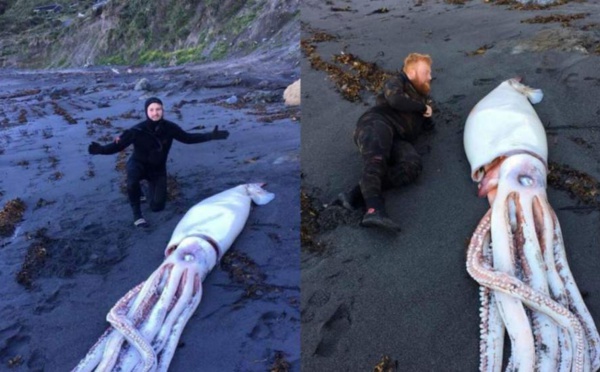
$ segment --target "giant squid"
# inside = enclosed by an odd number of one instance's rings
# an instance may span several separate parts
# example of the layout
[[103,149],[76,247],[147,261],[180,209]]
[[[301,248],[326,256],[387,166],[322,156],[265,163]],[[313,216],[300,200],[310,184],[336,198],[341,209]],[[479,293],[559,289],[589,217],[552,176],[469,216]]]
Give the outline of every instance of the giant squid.
[[259,184],[245,184],[230,189],[203,200],[188,211],[177,225],[165,250],[165,260],[146,280],[131,290],[117,302],[107,315],[107,320],[111,325],[75,368],[74,371],[167,371],[185,325],[200,303],[202,296],[202,283],[204,279],[230,247],[243,228],[248,217],[252,200],[260,206],[274,199],[274,194],[266,192]]
[[464,132],[464,147],[471,169],[471,178],[479,184],[479,197],[487,197],[490,208],[478,225],[471,239],[467,252],[467,271],[480,285],[481,308],[480,371],[500,371],[503,367],[503,351],[505,332],[510,337],[511,353],[506,366],[507,371],[596,371],[600,366],[600,337],[591,315],[584,302],[568,265],[559,221],[548,201],[546,193],[548,148],[544,128],[532,105],[542,101],[543,91],[523,85],[519,79],[508,79],[477,103],[468,116]]

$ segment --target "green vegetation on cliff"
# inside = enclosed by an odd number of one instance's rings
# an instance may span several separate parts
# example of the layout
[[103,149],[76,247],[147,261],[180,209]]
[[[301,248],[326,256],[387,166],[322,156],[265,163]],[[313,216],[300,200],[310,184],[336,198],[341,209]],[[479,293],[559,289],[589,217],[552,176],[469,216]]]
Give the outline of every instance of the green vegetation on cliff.
[[[94,0],[80,1],[0,0],[0,66],[31,67],[63,67],[95,64],[167,66],[216,60],[235,55],[244,55],[267,43],[281,44],[280,39],[290,40],[290,25],[299,22],[299,0],[158,0],[151,2],[143,0],[113,0],[103,1],[101,6]],[[59,7],[42,7],[55,4]]]

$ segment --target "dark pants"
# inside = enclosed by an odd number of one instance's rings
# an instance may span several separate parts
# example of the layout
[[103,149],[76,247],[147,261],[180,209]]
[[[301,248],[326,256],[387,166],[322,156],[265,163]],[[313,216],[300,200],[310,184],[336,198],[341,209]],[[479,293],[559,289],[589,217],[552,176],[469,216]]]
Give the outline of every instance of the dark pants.
[[132,208],[135,220],[141,217],[140,201],[141,193],[140,180],[145,179],[148,181],[149,187],[146,197],[152,211],[160,211],[164,209],[167,195],[167,178],[166,169],[162,168],[156,169],[134,160],[130,159],[127,163],[127,190],[130,204]]
[[402,186],[414,182],[422,171],[422,165],[421,158],[411,143],[395,137],[392,127],[382,120],[371,120],[358,123],[354,138],[363,159],[363,172],[359,183],[360,189],[368,207],[379,207],[368,205],[373,203],[383,204],[382,191],[389,188]]

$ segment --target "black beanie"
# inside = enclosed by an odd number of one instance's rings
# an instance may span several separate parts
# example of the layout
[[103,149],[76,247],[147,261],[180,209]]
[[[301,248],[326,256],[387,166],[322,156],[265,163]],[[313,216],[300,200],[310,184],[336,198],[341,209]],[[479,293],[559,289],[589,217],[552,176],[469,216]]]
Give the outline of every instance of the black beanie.
[[147,119],[151,119],[148,116],[147,111],[148,107],[153,103],[157,103],[163,106],[163,103],[159,98],[155,97],[149,97],[145,102],[145,106],[144,111],[147,118]]

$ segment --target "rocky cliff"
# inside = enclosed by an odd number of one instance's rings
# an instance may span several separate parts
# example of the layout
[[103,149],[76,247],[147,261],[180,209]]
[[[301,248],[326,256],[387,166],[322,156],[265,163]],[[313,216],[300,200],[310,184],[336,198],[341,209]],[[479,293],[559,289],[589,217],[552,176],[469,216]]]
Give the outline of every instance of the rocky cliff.
[[0,67],[40,68],[53,67],[77,67],[89,65],[134,65],[171,66],[192,63],[199,63],[252,54],[257,51],[279,50],[282,58],[297,58],[299,38],[299,0],[158,0],[149,2],[144,0],[73,1],[69,0],[50,2],[35,0],[0,0]]

